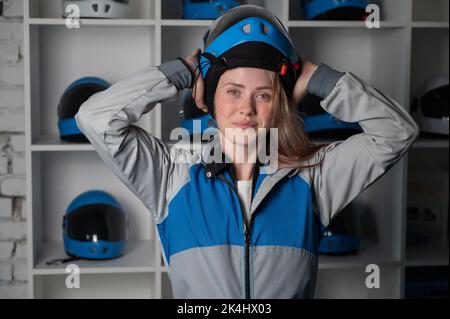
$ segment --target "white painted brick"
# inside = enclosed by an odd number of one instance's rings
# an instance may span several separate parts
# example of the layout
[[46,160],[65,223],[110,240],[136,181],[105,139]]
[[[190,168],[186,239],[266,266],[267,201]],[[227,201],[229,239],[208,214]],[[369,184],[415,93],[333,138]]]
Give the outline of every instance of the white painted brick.
[[4,284],[0,285],[0,299],[23,299],[27,298],[27,285],[25,284],[16,284],[16,283],[11,285],[7,284]]
[[0,151],[5,150],[6,148],[10,143],[10,135],[8,134],[4,134],[0,133]]
[[11,281],[12,279],[12,265],[9,261],[3,260],[5,261],[0,261],[0,280],[3,281]]
[[19,22],[1,21],[0,22],[0,40],[23,40],[23,24]]
[[20,87],[18,88],[0,88],[0,107],[24,107],[25,102],[24,101],[24,89]]
[[26,259],[19,259],[13,262],[13,280],[18,281],[27,281],[28,277],[27,270],[27,266]]
[[16,246],[16,248],[14,257],[17,258],[27,258],[27,246],[26,242],[22,243],[18,242]]
[[10,145],[13,151],[18,152],[24,152],[25,150],[25,136],[22,134],[11,134],[10,137],[9,145]]
[[24,199],[20,197],[15,197],[13,201],[13,208],[12,221],[14,222],[18,222],[25,221],[26,219],[26,204]]
[[25,239],[26,237],[26,223],[24,222],[16,223],[9,221],[3,221],[1,222],[0,223],[0,239],[4,240],[19,239]]
[[23,64],[16,64],[14,65],[4,65],[0,66],[0,85],[7,86],[16,86],[20,85],[23,86],[24,84],[24,73]]
[[8,160],[7,156],[3,155],[0,154],[0,174],[7,174],[8,172]]
[[7,177],[1,180],[0,181],[0,194],[7,196],[25,196],[26,191],[25,178],[20,176],[10,176],[12,177]]
[[12,216],[13,200],[12,198],[4,197],[0,197],[0,217],[5,218],[9,218]]
[[4,0],[3,3],[3,16],[6,17],[23,17],[23,7],[22,5],[23,1],[19,0]]
[[0,242],[0,259],[7,259],[11,258],[14,246],[14,242],[10,241],[12,242]]
[[0,42],[0,64],[4,63],[17,63],[20,59],[20,55],[19,42],[14,40],[6,40]]
[[15,174],[25,174],[26,169],[25,164],[25,159],[23,155],[21,154],[14,154],[12,157],[12,173]]
[[16,108],[18,109],[10,108],[0,108],[0,132],[25,132],[25,117],[23,108]]
[[20,211],[20,215],[22,218],[22,219],[26,220],[27,216],[27,210],[26,203],[27,205],[26,198],[24,197],[20,198],[16,198],[16,202],[19,202]]

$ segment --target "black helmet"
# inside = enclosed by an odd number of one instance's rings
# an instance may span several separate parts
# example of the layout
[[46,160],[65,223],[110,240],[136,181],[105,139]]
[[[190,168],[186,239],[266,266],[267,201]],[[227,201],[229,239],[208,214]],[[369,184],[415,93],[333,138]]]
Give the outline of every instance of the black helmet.
[[279,73],[284,89],[290,98],[301,70],[301,62],[287,31],[280,20],[271,12],[264,8],[252,5],[243,5],[229,10],[211,24],[204,36],[204,51],[201,55],[200,62],[200,68],[205,84],[204,100],[209,110],[210,115],[214,117],[214,97],[217,85],[222,74],[227,70],[239,67],[252,67],[270,70]]
[[342,121],[338,119],[324,110],[321,105],[322,98],[313,94],[307,94],[299,103],[297,106],[297,113],[303,118],[305,125],[305,129],[310,137],[325,138],[346,138],[359,133],[364,132],[358,123],[351,123]]
[[82,104],[86,101],[93,95],[101,91],[105,90],[109,87],[109,83],[102,79],[97,77],[83,77],[73,82],[64,92],[60,99],[57,111],[58,117],[58,127],[61,139],[65,141],[74,142],[89,142],[87,139],[79,129],[74,118]]

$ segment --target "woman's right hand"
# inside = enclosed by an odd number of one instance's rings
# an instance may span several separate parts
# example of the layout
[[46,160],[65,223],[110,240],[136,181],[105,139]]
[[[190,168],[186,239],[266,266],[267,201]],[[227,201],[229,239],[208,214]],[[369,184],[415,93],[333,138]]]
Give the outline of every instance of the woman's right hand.
[[208,111],[207,107],[204,101],[204,83],[202,75],[199,69],[196,70],[199,62],[198,58],[198,54],[200,54],[200,49],[196,49],[190,55],[185,58],[185,60],[191,68],[191,69],[194,74],[194,81],[196,77],[197,79],[193,86],[192,91],[192,95],[195,101],[196,106],[202,110],[207,113]]

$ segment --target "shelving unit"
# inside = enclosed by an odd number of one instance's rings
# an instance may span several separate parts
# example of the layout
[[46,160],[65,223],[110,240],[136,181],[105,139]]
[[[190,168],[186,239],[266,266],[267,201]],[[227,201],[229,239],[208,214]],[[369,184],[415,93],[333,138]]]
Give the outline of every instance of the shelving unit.
[[[94,75],[113,83],[150,64],[157,65],[176,58],[187,56],[194,49],[202,46],[201,39],[212,20],[182,20],[180,0],[131,0],[130,19],[118,20],[82,19],[80,29],[67,29],[61,15],[61,0],[24,0],[24,30],[27,184],[29,298],[168,298],[172,296],[167,270],[161,257],[161,249],[150,214],[139,200],[109,171],[90,144],[63,143],[58,136],[56,108],[62,92],[73,81],[83,76]],[[245,2],[264,6],[276,13],[287,27],[301,56],[316,63],[323,62],[339,70],[352,72],[391,97],[408,109],[416,86],[439,71],[448,72],[448,0],[379,0],[382,21],[380,29],[367,29],[364,23],[351,21],[303,21],[297,0],[257,1]],[[321,256],[316,293],[317,298],[403,298],[405,268],[412,265],[448,265],[448,256],[442,251],[408,251],[406,245],[406,216],[408,175],[418,167],[407,162],[420,162],[424,152],[432,151],[433,155],[443,158],[439,168],[448,170],[448,139],[421,138],[413,147],[411,153],[355,200],[361,208],[363,239],[361,251],[357,255],[341,256]],[[126,255],[118,259],[106,262],[80,261],[81,289],[67,289],[65,285],[66,272],[63,266],[46,266],[47,260],[64,256],[61,223],[64,212],[71,200],[80,193],[90,189],[103,189],[114,195],[130,214],[130,240]],[[180,125],[178,115],[180,99],[160,104],[139,121],[139,125],[157,137],[168,141],[172,129]],[[379,289],[365,288],[365,266],[377,263],[381,272],[381,285]]]

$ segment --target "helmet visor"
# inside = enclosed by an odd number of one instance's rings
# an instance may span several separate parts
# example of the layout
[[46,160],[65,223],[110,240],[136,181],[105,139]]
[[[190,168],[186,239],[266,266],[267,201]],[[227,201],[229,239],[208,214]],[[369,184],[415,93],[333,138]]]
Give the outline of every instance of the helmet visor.
[[66,223],[67,231],[69,238],[80,241],[89,242],[95,242],[100,240],[116,242],[125,240],[127,232],[126,225],[126,215],[116,207],[104,204],[96,204],[80,207],[68,215]]

